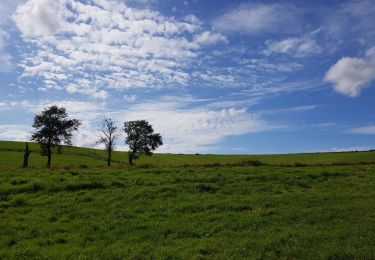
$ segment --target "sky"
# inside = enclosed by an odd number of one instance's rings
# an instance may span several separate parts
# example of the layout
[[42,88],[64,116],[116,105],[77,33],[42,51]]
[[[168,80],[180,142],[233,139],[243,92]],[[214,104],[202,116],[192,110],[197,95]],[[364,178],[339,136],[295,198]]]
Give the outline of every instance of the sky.
[[[97,144],[99,123],[104,117],[113,119],[121,128],[124,121],[146,119],[153,125],[155,131],[162,133],[164,145],[156,151],[172,153],[204,153],[249,154],[365,150],[375,149],[375,22],[375,4],[374,0],[352,1],[281,1],[127,0],[0,0],[0,140],[26,141],[30,139],[34,114],[51,105],[65,106],[70,116],[81,120],[82,124],[73,139],[73,145],[100,148]],[[119,140],[117,150],[127,150],[124,140]]]

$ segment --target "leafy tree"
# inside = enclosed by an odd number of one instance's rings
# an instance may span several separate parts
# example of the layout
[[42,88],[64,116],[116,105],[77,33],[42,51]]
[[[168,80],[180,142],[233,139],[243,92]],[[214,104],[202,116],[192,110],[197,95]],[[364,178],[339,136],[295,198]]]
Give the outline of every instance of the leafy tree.
[[108,153],[108,160],[107,165],[110,166],[111,162],[112,152],[114,149],[115,144],[116,140],[120,137],[121,133],[121,132],[112,120],[107,118],[104,118],[101,124],[101,126],[99,130],[99,140],[96,142],[99,144],[104,144]]
[[159,146],[163,144],[161,135],[158,133],[154,133],[153,127],[145,120],[139,120],[137,121],[129,121],[124,123],[124,130],[127,136],[125,143],[129,145],[129,150],[128,157],[130,165],[133,165],[133,159],[138,159],[140,155],[144,154],[145,155],[151,156],[153,151]]
[[52,148],[56,146],[60,147],[61,143],[65,144],[70,145],[73,132],[77,130],[81,123],[76,119],[69,119],[65,108],[56,106],[52,106],[44,109],[40,114],[35,114],[33,126],[36,130],[32,134],[31,140],[38,142],[40,145],[43,152],[44,150],[48,157],[47,166],[50,169],[51,163]]

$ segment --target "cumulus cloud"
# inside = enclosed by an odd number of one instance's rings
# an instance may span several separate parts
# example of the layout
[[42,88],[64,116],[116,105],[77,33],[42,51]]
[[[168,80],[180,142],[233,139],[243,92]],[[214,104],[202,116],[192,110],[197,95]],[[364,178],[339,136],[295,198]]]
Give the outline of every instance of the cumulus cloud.
[[335,64],[329,69],[324,78],[326,82],[334,83],[334,88],[336,92],[352,97],[358,96],[363,88],[369,85],[370,82],[375,79],[375,47],[368,50],[363,58],[359,58],[343,57]]
[[94,0],[86,3],[70,0],[29,0],[24,4],[19,6],[13,18],[22,35],[23,39],[35,47],[34,51],[26,55],[19,65],[23,70],[22,79],[31,77],[40,79],[44,85],[39,89],[45,91],[51,89],[65,90],[69,93],[80,93],[94,98],[105,99],[109,96],[109,89],[115,89],[122,90],[132,88],[161,88],[167,86],[186,86],[190,76],[185,69],[200,55],[199,50],[205,46],[227,41],[225,37],[220,34],[209,31],[203,28],[200,21],[194,16],[188,16],[179,20],[163,16],[158,12],[145,9],[137,9],[127,6],[123,1],[113,0],[108,1]]
[[57,32],[63,27],[64,15],[64,11],[61,4],[65,1],[45,0],[29,0],[24,4],[19,6],[13,16],[14,20],[21,31],[24,35],[29,36],[41,36],[52,35]]
[[278,41],[267,40],[266,44],[267,48],[262,52],[266,55],[270,55],[274,53],[280,53],[287,54],[298,57],[303,57],[313,55],[322,52],[322,48],[318,45],[316,41],[312,39],[306,38],[291,37]]
[[286,4],[256,4],[250,3],[248,4],[242,4],[238,7],[214,19],[213,24],[217,29],[225,31],[233,31],[249,33],[253,34],[254,33],[269,32],[276,33],[281,31],[286,32],[295,32],[300,30],[300,24],[298,21],[298,11],[293,6]]

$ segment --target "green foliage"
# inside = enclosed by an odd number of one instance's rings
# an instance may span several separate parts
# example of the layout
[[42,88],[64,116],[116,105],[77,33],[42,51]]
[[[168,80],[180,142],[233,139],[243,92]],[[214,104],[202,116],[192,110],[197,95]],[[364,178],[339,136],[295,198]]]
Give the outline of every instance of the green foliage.
[[154,133],[153,127],[147,121],[143,120],[139,120],[137,121],[129,121],[124,123],[124,130],[127,136],[125,141],[129,148],[129,152],[128,156],[129,158],[129,162],[132,166],[133,159],[138,159],[140,155],[144,155],[151,156],[156,148],[163,144],[161,135],[158,133]]
[[60,108],[56,106],[52,106],[44,109],[40,114],[35,114],[33,126],[36,130],[32,133],[31,140],[32,140],[40,144],[41,148],[41,155],[47,155],[48,157],[47,167],[51,167],[51,150],[53,146],[58,146],[58,152],[61,153],[60,143],[71,144],[72,132],[77,130],[80,124],[79,120],[73,119],[69,119],[65,108]]
[[41,144],[46,145],[50,143],[52,145],[59,145],[62,143],[71,144],[71,139],[73,131],[77,130],[80,124],[79,120],[73,119],[69,119],[65,108],[60,108],[56,106],[51,106],[42,111],[40,114],[35,115],[34,120],[33,126],[36,130],[32,135],[31,139]]

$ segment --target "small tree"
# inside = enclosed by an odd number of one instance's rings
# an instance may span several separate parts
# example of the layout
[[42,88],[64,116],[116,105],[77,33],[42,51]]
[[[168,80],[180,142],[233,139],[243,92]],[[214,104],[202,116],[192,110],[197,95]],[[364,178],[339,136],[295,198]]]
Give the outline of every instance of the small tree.
[[116,140],[120,137],[121,133],[121,132],[115,124],[111,119],[104,118],[101,124],[101,126],[99,130],[99,140],[96,142],[99,144],[104,144],[106,149],[108,153],[108,160],[107,165],[110,166],[111,162],[112,152],[114,149],[115,144]]
[[70,145],[73,132],[77,130],[81,123],[76,119],[69,119],[65,108],[56,106],[52,106],[44,109],[40,114],[35,114],[33,126],[36,130],[32,134],[31,140],[33,140],[39,143],[43,152],[44,150],[47,156],[48,156],[47,167],[50,168],[51,164],[52,147],[59,146],[63,143],[69,145]]
[[27,168],[28,166],[28,159],[31,153],[31,149],[30,151],[29,148],[27,141],[25,146],[24,153],[24,157],[23,164],[23,168]]
[[159,146],[163,144],[161,135],[158,133],[154,133],[153,127],[145,120],[139,120],[137,121],[129,121],[124,123],[124,130],[127,136],[125,142],[129,146],[129,150],[128,157],[130,165],[133,165],[133,159],[138,159],[140,155],[144,154],[150,156],[151,156],[153,151]]

